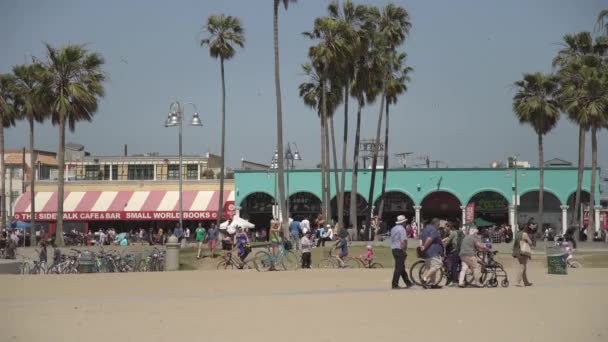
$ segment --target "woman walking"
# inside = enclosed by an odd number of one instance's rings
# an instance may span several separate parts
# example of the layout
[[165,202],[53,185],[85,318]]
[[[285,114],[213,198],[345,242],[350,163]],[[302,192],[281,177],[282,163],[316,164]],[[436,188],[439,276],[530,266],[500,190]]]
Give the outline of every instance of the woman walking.
[[513,257],[515,258],[517,267],[516,286],[521,287],[534,285],[527,279],[527,264],[531,257],[531,247],[532,241],[529,236],[529,225],[523,225],[519,230],[515,236],[513,248]]

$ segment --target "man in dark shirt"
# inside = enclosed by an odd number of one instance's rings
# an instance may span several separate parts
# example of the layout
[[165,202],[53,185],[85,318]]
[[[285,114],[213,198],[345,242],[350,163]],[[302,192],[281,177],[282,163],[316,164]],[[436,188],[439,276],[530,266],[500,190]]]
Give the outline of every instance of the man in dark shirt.
[[435,273],[442,268],[442,262],[443,246],[440,233],[438,229],[440,223],[440,219],[434,218],[431,223],[425,226],[420,235],[422,255],[425,261],[425,271],[422,277],[422,284],[424,288],[440,288],[442,287],[436,284]]

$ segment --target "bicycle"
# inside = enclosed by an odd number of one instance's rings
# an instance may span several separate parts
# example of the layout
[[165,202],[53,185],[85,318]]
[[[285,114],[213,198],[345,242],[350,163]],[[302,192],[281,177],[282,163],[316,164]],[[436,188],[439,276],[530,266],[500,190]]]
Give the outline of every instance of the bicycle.
[[[426,285],[437,286],[441,286],[442,282],[445,279],[444,287],[445,286],[449,285],[454,277],[447,266],[447,258],[443,258],[442,262],[442,266],[436,273],[434,278],[435,280],[434,282]],[[426,264],[424,259],[419,259],[411,265],[409,274],[411,279],[413,283],[419,286],[422,286],[422,276],[427,270]],[[469,269],[465,277],[465,284],[470,284],[473,280],[473,272]],[[458,263],[456,270],[456,274],[459,274],[461,269],[461,263]]]
[[29,274],[47,274],[47,267],[45,262],[37,261],[21,255],[23,259],[22,263],[20,264],[19,269],[20,274],[24,275]]
[[226,253],[223,260],[220,261],[217,265],[218,270],[225,269],[223,270],[229,269],[233,269],[235,268],[243,270],[258,270],[258,266],[254,259],[244,260],[246,261],[241,261],[240,258],[234,257],[232,251]]
[[353,258],[359,263],[360,267],[360,268],[377,269],[384,268],[382,264],[377,262],[374,262],[372,258],[372,260],[364,260],[363,258],[359,257],[357,258]]
[[297,256],[294,252],[290,250],[286,250],[283,245],[280,245],[279,252],[274,256],[269,246],[267,251],[259,251],[255,254],[254,259],[258,267],[258,271],[262,271],[275,270],[277,265],[281,266],[285,270],[296,270],[299,266],[299,260]]
[[360,261],[355,258],[348,256],[344,257],[341,259],[336,255],[332,254],[335,248],[331,248],[328,252],[327,256],[319,262],[318,267],[326,269],[333,268],[360,268]]
[[165,252],[160,250],[156,247],[152,249],[152,252],[143,257],[137,264],[136,270],[141,272],[145,272],[164,271],[164,260]]

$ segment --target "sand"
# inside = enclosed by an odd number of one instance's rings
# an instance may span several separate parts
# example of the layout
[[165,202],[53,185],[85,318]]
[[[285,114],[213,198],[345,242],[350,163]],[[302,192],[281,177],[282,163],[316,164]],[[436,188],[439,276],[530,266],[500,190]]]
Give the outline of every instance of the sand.
[[26,276],[0,276],[0,341],[112,341],[250,341],[391,341],[395,340],[432,341],[608,341],[608,269],[576,269],[566,276],[549,276],[543,268],[533,268],[529,275],[535,286],[527,288],[463,289],[454,288],[437,290],[389,290],[391,270],[301,270],[294,272],[191,271],[187,272]]

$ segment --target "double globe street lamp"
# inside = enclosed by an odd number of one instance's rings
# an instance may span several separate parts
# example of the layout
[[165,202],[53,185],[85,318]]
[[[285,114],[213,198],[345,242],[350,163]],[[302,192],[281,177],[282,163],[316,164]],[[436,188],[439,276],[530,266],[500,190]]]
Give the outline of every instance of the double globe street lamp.
[[202,127],[203,125],[198,113],[198,109],[194,103],[190,102],[183,103],[179,101],[175,101],[170,104],[169,110],[169,114],[165,122],[165,127],[172,127],[179,126],[179,177],[179,227],[183,229],[183,222],[182,215],[183,217],[182,198],[183,169],[182,152],[182,136],[184,116],[184,109],[185,105],[189,105],[193,107],[194,111],[190,126],[195,126]]
[[[287,212],[287,219],[290,215],[290,209],[289,192],[290,183],[289,170],[293,170],[295,165],[295,161],[301,161],[302,159],[299,153],[296,143],[290,143],[288,142],[284,157],[284,162],[286,167],[287,173],[287,179],[286,190],[287,194],[286,198]],[[275,150],[271,163],[270,168],[275,170],[278,169],[278,162],[279,158],[278,151]],[[276,199],[276,172],[275,174],[275,202],[279,203]],[[294,146],[294,150],[292,152],[291,144],[295,145]]]

